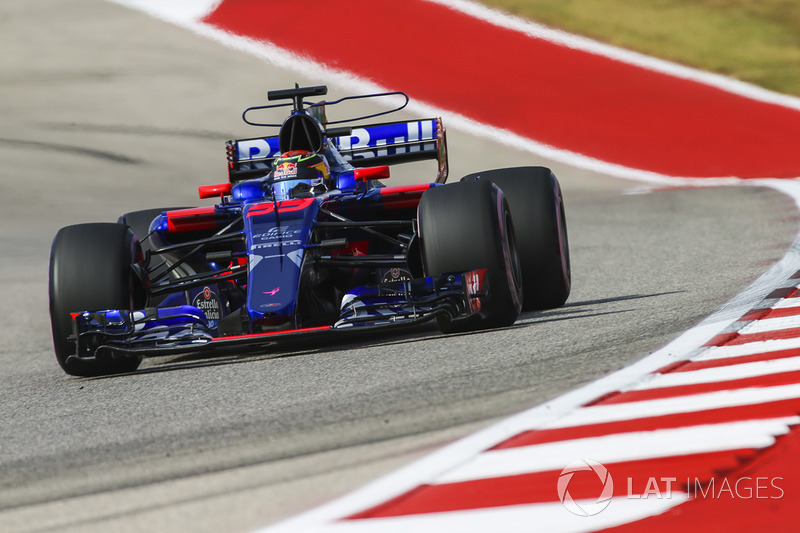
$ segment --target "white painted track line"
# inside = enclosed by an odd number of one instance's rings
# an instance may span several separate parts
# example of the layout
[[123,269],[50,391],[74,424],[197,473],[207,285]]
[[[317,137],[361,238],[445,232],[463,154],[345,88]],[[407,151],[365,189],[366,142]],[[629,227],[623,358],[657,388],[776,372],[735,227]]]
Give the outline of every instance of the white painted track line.
[[[603,404],[578,409],[547,425],[546,428],[559,428],[620,421],[633,420],[640,418],[662,416],[683,413],[687,414],[700,411],[728,407],[750,405],[800,397],[800,384],[792,384],[772,387],[758,387],[690,395],[661,399],[615,404]],[[687,423],[691,423],[688,416]]]
[[746,378],[771,375],[800,370],[800,356],[788,358],[748,363],[683,372],[675,372],[657,375],[652,379],[643,382],[629,390],[645,390],[676,386],[691,385],[728,381]]
[[[450,483],[555,470],[560,470],[577,458],[591,459],[607,466],[612,463],[749,448],[757,449],[771,446],[775,441],[774,437],[789,432],[789,426],[800,423],[800,416],[771,419],[692,426],[651,431],[623,433],[496,450],[486,451],[465,464],[460,465],[432,481],[437,484]],[[687,424],[692,419],[687,416]]]
[[695,360],[699,361],[741,357],[755,354],[775,352],[779,351],[800,349],[800,338],[788,338],[786,339],[773,339],[739,344],[725,345],[717,347],[712,347],[697,357]]
[[773,318],[768,318],[754,321],[741,329],[740,334],[750,334],[771,332],[795,328],[800,328],[800,315],[796,316]]
[[784,298],[778,301],[772,308],[775,309],[781,309],[796,308],[800,307],[800,297],[790,297],[788,298]]

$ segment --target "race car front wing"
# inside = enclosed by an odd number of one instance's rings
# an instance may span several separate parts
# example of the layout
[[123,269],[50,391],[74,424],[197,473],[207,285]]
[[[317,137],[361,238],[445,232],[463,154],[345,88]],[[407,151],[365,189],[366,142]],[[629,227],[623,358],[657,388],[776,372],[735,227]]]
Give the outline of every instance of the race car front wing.
[[480,312],[482,296],[486,294],[483,284],[485,269],[466,272],[356,288],[345,295],[340,306],[340,317],[333,325],[219,337],[215,337],[204,312],[197,307],[186,305],[130,311],[126,310],[104,310],[73,313],[73,339],[76,344],[76,353],[69,358],[83,361],[113,357],[129,357],[165,355],[230,348],[255,348],[290,339],[318,335],[345,335],[351,332],[416,325],[436,319],[459,320]]

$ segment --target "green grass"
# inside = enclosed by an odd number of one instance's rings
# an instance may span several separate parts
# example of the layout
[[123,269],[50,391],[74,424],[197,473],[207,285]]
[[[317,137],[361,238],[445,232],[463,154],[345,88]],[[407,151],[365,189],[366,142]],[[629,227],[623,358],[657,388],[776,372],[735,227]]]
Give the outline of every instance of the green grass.
[[549,26],[618,46],[705,70],[719,73],[783,93],[800,95],[800,0],[481,0],[486,4]]

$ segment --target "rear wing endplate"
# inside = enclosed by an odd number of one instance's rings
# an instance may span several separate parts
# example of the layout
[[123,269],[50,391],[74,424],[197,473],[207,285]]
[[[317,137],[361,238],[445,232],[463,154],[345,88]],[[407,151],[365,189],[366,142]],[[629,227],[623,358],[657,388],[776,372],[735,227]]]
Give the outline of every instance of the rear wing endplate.
[[[438,164],[437,183],[445,183],[448,173],[448,165],[445,130],[440,117],[406,122],[395,122],[353,127],[351,134],[335,137],[329,139],[345,160],[355,167],[386,165],[426,160],[436,160]],[[271,137],[234,140],[226,142],[229,178],[231,183],[263,176],[270,171],[274,159],[280,154],[278,136]]]

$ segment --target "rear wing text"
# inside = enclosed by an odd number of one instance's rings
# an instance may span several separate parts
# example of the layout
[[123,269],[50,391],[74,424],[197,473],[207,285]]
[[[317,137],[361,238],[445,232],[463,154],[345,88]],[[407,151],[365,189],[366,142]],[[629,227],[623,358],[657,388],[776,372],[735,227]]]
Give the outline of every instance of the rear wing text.
[[[448,165],[445,130],[440,117],[406,122],[395,122],[353,127],[350,135],[329,138],[332,144],[345,160],[355,167],[361,167],[385,165],[426,160],[437,160],[438,164],[437,183],[445,183],[448,173]],[[263,176],[270,171],[275,158],[280,155],[278,136],[227,141],[226,146],[230,183]]]

